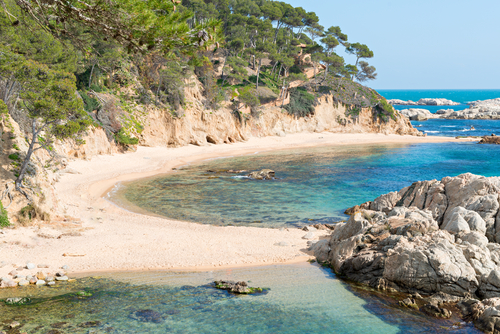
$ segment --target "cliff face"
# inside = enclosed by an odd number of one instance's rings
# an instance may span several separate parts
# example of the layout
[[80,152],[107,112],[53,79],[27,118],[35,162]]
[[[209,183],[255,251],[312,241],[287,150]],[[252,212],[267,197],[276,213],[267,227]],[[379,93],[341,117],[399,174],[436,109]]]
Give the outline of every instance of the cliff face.
[[146,113],[148,117],[143,131],[138,136],[140,145],[149,146],[182,146],[190,144],[199,145],[229,143],[245,140],[252,136],[258,137],[279,135],[283,136],[289,133],[329,131],[343,133],[361,133],[365,132],[376,133],[420,135],[418,130],[414,129],[406,118],[397,113],[395,119],[389,118],[385,121],[375,115],[371,108],[362,108],[357,115],[350,115],[347,107],[335,101],[332,95],[324,95],[318,99],[312,116],[298,117],[291,115],[272,103],[260,107],[251,115],[250,110],[245,110],[239,115],[231,110],[228,106],[215,110],[205,109],[202,103],[204,99],[199,85],[195,85],[186,89],[186,108],[181,112],[182,116],[178,118],[177,113],[173,113],[153,107],[148,108]]

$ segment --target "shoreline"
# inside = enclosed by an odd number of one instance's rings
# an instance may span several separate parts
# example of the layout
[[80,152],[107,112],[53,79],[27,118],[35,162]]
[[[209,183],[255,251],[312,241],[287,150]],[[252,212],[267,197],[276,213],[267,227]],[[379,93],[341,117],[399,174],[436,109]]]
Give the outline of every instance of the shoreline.
[[[205,271],[213,269],[260,266],[304,261],[312,257],[307,251],[307,243],[326,235],[325,231],[315,232],[316,239],[310,240],[301,239],[308,232],[291,228],[280,229],[249,227],[219,226],[182,221],[136,213],[120,207],[103,197],[119,182],[130,181],[170,172],[172,168],[205,160],[287,149],[322,146],[433,143],[444,142],[471,142],[475,139],[457,139],[450,137],[421,137],[377,134],[348,134],[323,132],[291,134],[284,137],[251,138],[247,141],[230,144],[210,145],[201,147],[190,145],[177,148],[155,147],[140,147],[134,153],[95,156],[90,160],[73,160],[67,166],[81,174],[63,174],[56,186],[58,197],[57,206],[61,215],[67,215],[64,224],[47,224],[25,228],[7,229],[0,239],[2,258],[5,262],[18,265],[28,262],[49,264],[51,268],[68,265],[72,274],[83,275],[87,273],[123,271]],[[11,265],[0,269],[0,277],[12,270]],[[56,237],[50,239],[43,235],[49,233]],[[83,255],[73,257],[62,254]]]

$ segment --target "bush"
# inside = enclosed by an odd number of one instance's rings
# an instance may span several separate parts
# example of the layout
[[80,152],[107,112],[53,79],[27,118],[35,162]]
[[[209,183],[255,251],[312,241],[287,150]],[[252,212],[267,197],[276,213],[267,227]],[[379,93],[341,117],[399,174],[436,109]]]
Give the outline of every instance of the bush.
[[9,157],[8,155],[9,159],[16,161],[20,160],[19,155],[16,153],[12,153],[14,154],[10,154]]
[[3,206],[2,202],[0,202],[0,228],[11,226],[8,218],[8,214],[4,207]]
[[127,146],[128,145],[137,145],[139,141],[139,139],[138,138],[134,138],[126,134],[122,127],[115,135],[115,139],[117,143]]
[[91,113],[96,110],[100,107],[100,104],[97,99],[89,97],[86,92],[82,91],[80,91],[80,95],[82,98],[84,102],[84,108],[87,113]]
[[314,112],[315,98],[314,94],[310,94],[305,88],[300,87],[294,88],[290,90],[290,103],[284,107],[287,111],[290,114],[302,117],[312,114]]
[[49,221],[51,216],[47,213],[43,211],[36,205],[32,203],[20,209],[18,216],[19,223],[22,225],[25,225],[30,221],[36,218],[37,218],[43,221]]

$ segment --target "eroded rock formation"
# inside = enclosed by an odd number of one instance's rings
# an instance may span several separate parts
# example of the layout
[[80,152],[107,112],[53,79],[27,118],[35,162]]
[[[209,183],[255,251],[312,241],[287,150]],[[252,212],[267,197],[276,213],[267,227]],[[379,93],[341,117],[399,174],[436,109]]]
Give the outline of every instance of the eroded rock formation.
[[378,289],[390,289],[408,293],[417,293],[428,296],[439,292],[459,297],[463,301],[473,300],[472,304],[477,305],[469,313],[476,312],[472,320],[480,321],[480,329],[498,332],[496,320],[500,314],[500,218],[499,210],[500,178],[479,176],[468,173],[453,177],[446,177],[441,180],[420,181],[398,191],[385,194],[373,200],[351,209],[352,215],[348,221],[337,225],[330,238],[319,242],[312,247],[318,260],[329,263],[337,274]]

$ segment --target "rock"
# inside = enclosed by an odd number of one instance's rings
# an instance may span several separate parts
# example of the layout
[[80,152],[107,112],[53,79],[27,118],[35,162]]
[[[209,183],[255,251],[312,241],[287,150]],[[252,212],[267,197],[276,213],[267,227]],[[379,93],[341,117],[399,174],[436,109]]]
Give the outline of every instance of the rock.
[[407,298],[399,302],[399,305],[404,307],[418,309],[418,306],[415,300],[416,299],[411,298]]
[[36,277],[40,280],[45,280],[46,276],[47,275],[43,272],[37,272]]
[[301,229],[304,231],[308,231],[313,232],[318,230],[315,227],[311,226],[305,226]]
[[45,281],[50,282],[54,281],[56,278],[52,276],[46,276]]
[[220,280],[222,281],[214,281],[215,287],[218,289],[226,290],[232,293],[239,294],[250,294],[259,293],[264,291],[267,289],[259,288],[249,287],[247,283],[243,281],[238,282],[230,281],[224,281]]
[[35,264],[31,263],[27,263],[26,268],[29,270],[34,269],[36,267]]
[[8,275],[15,276],[18,274],[17,270],[13,270],[9,272]]
[[28,280],[24,279],[23,279],[19,281],[18,284],[20,286],[26,286],[30,284],[30,282]]
[[447,99],[441,98],[421,98],[419,101],[415,102],[410,100],[408,101],[401,100],[399,99],[395,99],[387,100],[388,103],[395,105],[438,105],[436,106],[443,105],[460,105],[460,103],[452,101]]
[[319,263],[322,263],[328,260],[328,256],[331,249],[329,243],[328,239],[323,239],[313,244],[310,248],[310,249],[313,253]]
[[60,268],[66,271],[69,271],[69,266],[68,265],[64,265]]
[[271,180],[275,178],[275,173],[273,170],[267,169],[262,169],[264,170],[252,172],[247,175],[248,178],[259,180]]
[[277,246],[279,246],[284,247],[289,246],[291,245],[287,242],[283,241],[280,242],[275,244]]
[[0,288],[10,288],[18,286],[18,283],[14,281],[10,280],[5,280],[0,283]]
[[422,307],[422,311],[423,311],[427,314],[437,318],[442,318],[447,319],[451,317],[452,313],[452,312],[447,309],[439,307],[436,303],[430,303],[428,304],[427,304]]
[[10,305],[23,305],[28,304],[31,300],[30,298],[24,297],[15,297],[11,298],[7,298],[5,301],[5,304]]
[[49,265],[45,264],[39,264],[38,263],[37,268],[49,268]]
[[500,144],[500,136],[483,136],[481,140],[480,139],[479,144]]
[[15,321],[13,321],[13,322],[9,324],[9,328],[12,329],[19,327],[21,324],[19,322]]
[[30,284],[36,284],[36,283],[38,279],[35,277],[33,277],[29,280]]
[[302,239],[310,240],[315,238],[315,234],[312,232],[308,232],[307,234],[302,237]]
[[54,286],[56,284],[55,281],[51,281],[47,283],[47,286]]
[[158,323],[162,323],[164,320],[165,316],[158,312],[154,311],[150,309],[147,309],[143,310],[138,310],[133,312],[128,316],[131,318],[138,321],[145,322]]
[[59,277],[65,276],[66,274],[66,272],[62,271],[58,271],[57,273],[56,271],[56,276]]
[[54,278],[58,281],[68,281],[68,277],[66,276],[59,276]]
[[46,285],[46,281],[45,280],[39,279],[38,281],[37,279],[36,285],[39,286]]

